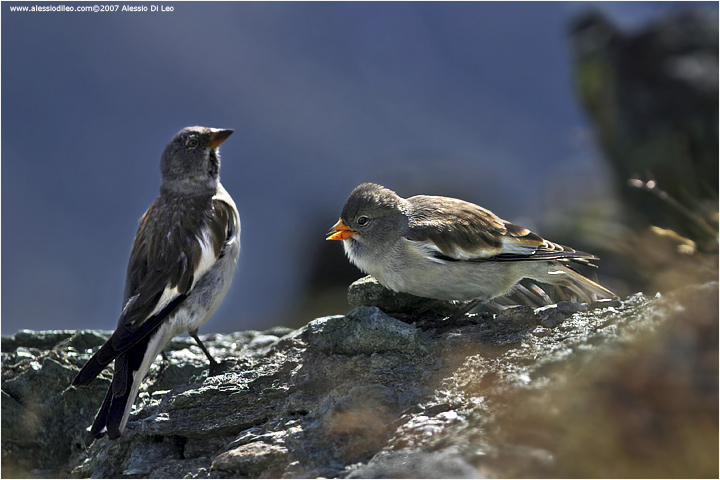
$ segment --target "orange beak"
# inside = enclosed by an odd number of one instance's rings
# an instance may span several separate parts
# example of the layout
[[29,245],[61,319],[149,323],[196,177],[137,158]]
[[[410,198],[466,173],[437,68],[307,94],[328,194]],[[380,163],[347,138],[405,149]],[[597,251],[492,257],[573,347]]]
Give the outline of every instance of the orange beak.
[[351,230],[341,219],[328,231],[327,235],[326,240],[344,240],[348,239],[354,235],[359,232]]
[[211,129],[210,141],[209,146],[211,148],[215,148],[219,146],[224,141],[233,133],[233,130],[225,129]]

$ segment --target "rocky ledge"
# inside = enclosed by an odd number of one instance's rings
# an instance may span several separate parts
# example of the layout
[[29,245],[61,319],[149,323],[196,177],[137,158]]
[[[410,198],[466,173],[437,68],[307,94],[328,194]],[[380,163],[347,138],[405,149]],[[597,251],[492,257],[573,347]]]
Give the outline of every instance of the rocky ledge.
[[[2,465],[4,477],[259,478],[326,477],[356,478],[519,477],[717,477],[718,469],[718,284],[709,283],[650,298],[638,293],[621,301],[588,305],[565,303],[541,308],[517,307],[495,314],[471,314],[456,322],[442,321],[440,313],[451,306],[422,307],[420,299],[394,295],[366,277],[350,289],[352,312],[316,319],[296,331],[284,328],[206,336],[206,344],[223,364],[223,373],[209,377],[205,358],[192,341],[179,337],[169,347],[166,361],[157,361],[144,385],[123,437],[115,441],[104,438],[93,442],[87,431],[111,378],[107,371],[89,387],[68,387],[77,370],[111,332],[91,331],[22,332],[2,339]],[[413,318],[413,311],[426,310],[422,319]]]

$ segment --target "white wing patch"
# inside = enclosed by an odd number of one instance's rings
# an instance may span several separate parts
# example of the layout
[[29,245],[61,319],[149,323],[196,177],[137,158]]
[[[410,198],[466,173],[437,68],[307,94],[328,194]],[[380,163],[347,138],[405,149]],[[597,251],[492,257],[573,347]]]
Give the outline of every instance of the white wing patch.
[[438,263],[447,263],[442,258],[438,258],[438,255],[448,257],[454,260],[463,261],[469,261],[489,258],[502,252],[498,249],[480,247],[473,250],[466,250],[456,245],[452,252],[444,252],[431,240],[424,240],[422,241],[412,241],[425,255],[429,259]]
[[500,254],[509,254],[525,256],[531,256],[538,250],[539,246],[535,243],[522,243],[515,240],[503,239],[501,248],[481,247],[472,250],[468,250],[456,245],[451,252],[443,252],[432,240],[412,241],[425,258],[437,263],[445,263],[447,262],[438,256],[450,257],[454,260],[465,261],[470,261],[490,258]]
[[233,207],[231,208],[234,218],[234,223],[236,228],[231,237],[226,239],[226,244],[231,245],[235,243],[239,243],[241,230],[241,224],[239,216],[238,216],[236,204],[230,195],[221,184],[218,184],[217,191],[213,198],[213,199],[222,201]]
[[193,284],[191,287],[191,291],[195,284],[215,263],[217,259],[209,230],[205,226],[201,231],[201,237],[198,238],[202,250],[200,261],[193,274]]
[[148,318],[156,314],[166,307],[166,306],[180,294],[179,290],[175,287],[170,288],[168,284],[165,288],[162,294],[160,299],[153,310],[147,318]]
[[498,251],[493,249],[479,248],[472,251],[465,250],[456,246],[452,252],[444,252],[431,240],[425,240],[421,241],[411,241],[424,255],[428,259],[434,262],[443,264],[447,261],[437,257],[440,256],[448,257],[454,260],[466,261],[469,260],[476,260],[482,258],[488,258],[498,253]]
[[440,254],[444,256],[445,255],[437,246],[434,242],[430,241],[410,241],[412,245],[415,245],[420,252],[423,257],[436,263],[443,264],[447,263],[446,261],[436,255]]

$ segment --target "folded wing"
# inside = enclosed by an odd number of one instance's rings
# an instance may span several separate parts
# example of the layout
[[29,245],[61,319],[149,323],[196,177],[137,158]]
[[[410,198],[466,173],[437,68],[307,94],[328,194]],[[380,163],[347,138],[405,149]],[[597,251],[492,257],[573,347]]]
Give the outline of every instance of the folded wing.
[[[165,319],[173,313],[189,295],[196,281],[204,275],[222,255],[228,242],[235,241],[239,227],[236,215],[230,205],[221,199],[206,198],[192,204],[188,208],[203,208],[202,215],[192,215],[196,212],[180,211],[171,204],[157,200],[148,210],[141,220],[132,251],[127,273],[125,296],[126,301],[115,331],[110,338],[86,364],[73,381],[74,385],[86,385],[117,357],[142,341],[159,327]],[[196,218],[200,223],[191,223],[188,218]],[[163,224],[168,228],[156,228]]]
[[[407,238],[420,243],[423,250],[436,261],[520,261],[565,260],[591,265],[590,261],[597,257],[544,239],[531,231],[508,222],[498,217],[490,211],[472,203],[450,198],[429,196],[416,196],[411,199],[414,210]],[[437,221],[438,214],[443,219],[442,223]]]

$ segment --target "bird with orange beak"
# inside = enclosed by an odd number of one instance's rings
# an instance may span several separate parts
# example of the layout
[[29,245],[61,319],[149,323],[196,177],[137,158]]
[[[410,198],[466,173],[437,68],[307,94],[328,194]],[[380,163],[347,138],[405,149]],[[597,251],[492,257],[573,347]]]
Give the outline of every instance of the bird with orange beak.
[[612,292],[580,274],[567,265],[572,262],[590,266],[597,257],[544,239],[532,231],[505,221],[483,207],[459,199],[437,196],[418,195],[405,199],[388,189],[374,183],[364,183],[355,188],[344,205],[340,219],[330,230],[326,239],[342,241],[349,260],[364,272],[371,275],[389,289],[432,299],[471,302],[465,312],[478,303],[508,294],[519,281],[526,279],[567,288],[585,301],[616,297]]

